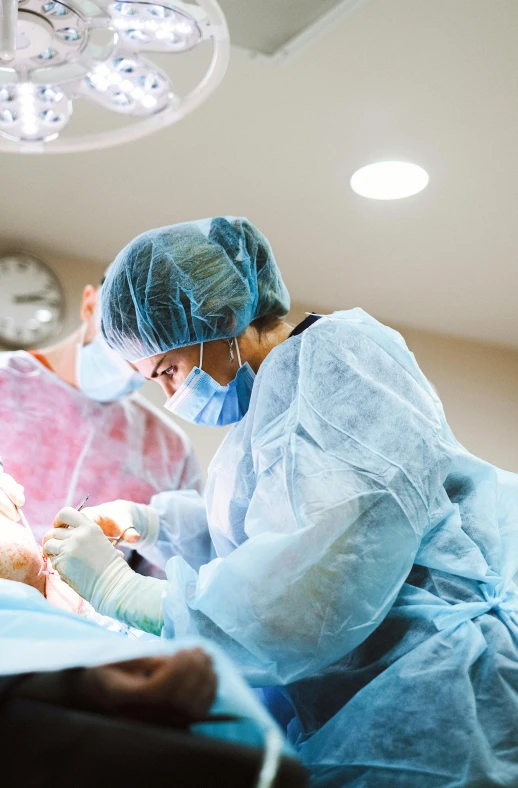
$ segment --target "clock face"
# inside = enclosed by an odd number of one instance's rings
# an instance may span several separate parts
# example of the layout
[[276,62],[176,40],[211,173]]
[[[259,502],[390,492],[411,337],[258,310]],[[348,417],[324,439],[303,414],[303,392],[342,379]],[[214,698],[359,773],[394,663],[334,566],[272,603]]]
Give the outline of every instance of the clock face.
[[0,256],[0,344],[8,347],[23,348],[33,348],[57,334],[61,330],[64,314],[64,294],[59,281],[53,271],[44,263],[23,253]]

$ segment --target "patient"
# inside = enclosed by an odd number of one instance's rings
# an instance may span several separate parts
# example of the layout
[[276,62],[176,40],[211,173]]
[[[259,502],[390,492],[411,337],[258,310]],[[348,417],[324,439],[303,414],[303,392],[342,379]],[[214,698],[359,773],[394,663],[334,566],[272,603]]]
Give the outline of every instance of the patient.
[[4,517],[0,513],[0,578],[18,581],[33,586],[45,596],[46,577],[43,573],[44,569],[44,559],[41,551],[27,530],[23,526]]
[[36,588],[50,603],[62,609],[82,615],[93,613],[93,608],[66,584],[62,581],[57,573],[52,568],[49,560],[43,556],[42,548],[37,544],[32,535],[24,526],[7,518],[0,514],[0,579],[14,580]]

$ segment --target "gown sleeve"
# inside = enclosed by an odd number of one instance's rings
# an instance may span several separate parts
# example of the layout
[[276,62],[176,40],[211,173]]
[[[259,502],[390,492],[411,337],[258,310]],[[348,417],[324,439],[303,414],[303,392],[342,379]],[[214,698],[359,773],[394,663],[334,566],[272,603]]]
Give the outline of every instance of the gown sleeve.
[[[423,534],[430,528],[432,512],[450,465],[450,447],[444,435],[441,406],[400,337],[356,309],[358,320],[323,319],[298,337],[287,340],[268,356],[258,375],[247,419],[247,433],[254,464],[255,486],[245,519],[246,541],[229,555],[202,566],[198,574],[178,557],[167,565],[169,589],[164,601],[165,635],[200,634],[215,640],[245,669],[248,679],[257,685],[285,684],[307,677],[337,661],[367,638],[388,614],[411,568]],[[232,442],[225,441],[228,462],[232,462]]]
[[201,495],[195,490],[178,490],[160,493],[152,497],[150,504],[157,512],[159,517],[159,529],[153,539],[144,541],[144,547],[137,547],[138,552],[147,560],[164,570],[170,558],[180,555],[196,572],[203,565],[209,562],[212,556],[212,544],[208,528],[205,504]]

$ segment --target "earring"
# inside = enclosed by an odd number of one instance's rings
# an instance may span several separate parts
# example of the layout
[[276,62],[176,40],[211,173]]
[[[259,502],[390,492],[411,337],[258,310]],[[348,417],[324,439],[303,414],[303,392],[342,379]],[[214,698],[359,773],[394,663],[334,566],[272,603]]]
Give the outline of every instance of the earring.
[[233,346],[234,348],[234,339],[230,339],[229,341],[228,339],[229,349],[229,359],[230,363],[233,363],[235,358],[234,353]]

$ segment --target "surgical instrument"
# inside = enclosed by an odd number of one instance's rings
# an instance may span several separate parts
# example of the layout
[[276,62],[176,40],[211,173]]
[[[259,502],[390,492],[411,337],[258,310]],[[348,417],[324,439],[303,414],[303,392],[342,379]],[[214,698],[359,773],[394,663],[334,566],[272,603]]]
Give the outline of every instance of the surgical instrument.
[[90,494],[86,494],[84,498],[82,500],[79,505],[76,509],[79,513],[81,511],[88,500],[90,496],[88,495]]

